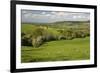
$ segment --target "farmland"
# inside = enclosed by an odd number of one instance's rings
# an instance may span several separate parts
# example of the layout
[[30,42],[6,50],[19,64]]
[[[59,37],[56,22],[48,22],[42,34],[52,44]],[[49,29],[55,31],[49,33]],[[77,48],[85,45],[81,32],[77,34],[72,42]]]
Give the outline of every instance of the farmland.
[[84,22],[78,21],[74,22],[72,21],[68,22],[64,21],[62,22],[46,23],[45,24],[41,23],[22,23],[21,28],[21,62],[27,63],[28,62],[38,62],[53,61],[76,60],[85,60],[90,58],[90,31],[89,27],[90,29],[89,21]]

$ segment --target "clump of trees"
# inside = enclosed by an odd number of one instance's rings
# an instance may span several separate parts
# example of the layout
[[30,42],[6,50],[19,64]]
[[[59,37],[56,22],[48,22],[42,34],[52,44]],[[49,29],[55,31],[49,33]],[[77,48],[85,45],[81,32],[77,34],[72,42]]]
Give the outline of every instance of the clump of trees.
[[58,35],[57,35],[53,33],[48,31],[48,29],[45,29],[37,27],[38,28],[33,29],[35,30],[30,33],[26,33],[22,32],[21,35],[21,44],[25,46],[29,46],[38,47],[44,43],[48,41],[59,40],[71,40],[75,38],[85,38],[86,36],[90,36],[90,34],[89,29],[85,30],[87,29],[76,29],[78,30],[72,29],[61,29],[55,30],[60,34]]
[[30,40],[31,36],[29,34],[21,33],[21,45],[30,46],[32,46],[31,39]]

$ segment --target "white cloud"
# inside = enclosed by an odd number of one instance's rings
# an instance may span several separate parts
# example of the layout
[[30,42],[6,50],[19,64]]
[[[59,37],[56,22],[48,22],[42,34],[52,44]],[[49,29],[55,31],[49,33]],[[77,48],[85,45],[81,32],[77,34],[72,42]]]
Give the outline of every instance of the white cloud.
[[78,17],[76,16],[72,16],[73,19],[76,19]]
[[32,13],[28,13],[24,14],[24,17],[27,18],[32,16]]
[[51,14],[56,14],[57,12],[52,11]]
[[27,13],[27,11],[22,11],[23,14]]
[[45,12],[41,12],[41,14],[45,15],[47,13]]
[[79,20],[77,21],[83,20],[81,21],[85,20],[89,20],[90,19],[89,15],[90,17],[89,13],[82,13],[70,12],[56,11],[33,11],[35,10],[31,11],[25,10],[27,11],[23,10],[25,11],[22,11],[22,20],[26,22],[49,22],[62,21],[75,21]]
[[74,19],[76,19],[79,18],[77,19],[81,18],[85,18],[82,16],[76,15],[78,16],[73,16]]
[[51,16],[51,14],[47,14],[44,16]]
[[37,14],[32,14],[32,16],[30,17],[34,18],[38,17]]
[[62,12],[57,12],[57,15],[62,16],[67,14],[68,13]]
[[62,11],[58,12],[59,11],[55,12],[51,12],[51,14],[58,16],[70,15],[66,12],[60,12]]

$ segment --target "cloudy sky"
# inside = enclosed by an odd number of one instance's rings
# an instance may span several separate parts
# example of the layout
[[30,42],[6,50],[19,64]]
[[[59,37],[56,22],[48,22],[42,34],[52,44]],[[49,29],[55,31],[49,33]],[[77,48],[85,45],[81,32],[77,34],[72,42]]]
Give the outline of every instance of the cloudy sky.
[[90,14],[88,13],[81,13],[77,12],[79,13],[75,12],[71,12],[57,11],[46,11],[32,10],[21,10],[21,21],[25,23],[25,22],[30,23],[50,23],[60,21],[85,21],[90,20]]

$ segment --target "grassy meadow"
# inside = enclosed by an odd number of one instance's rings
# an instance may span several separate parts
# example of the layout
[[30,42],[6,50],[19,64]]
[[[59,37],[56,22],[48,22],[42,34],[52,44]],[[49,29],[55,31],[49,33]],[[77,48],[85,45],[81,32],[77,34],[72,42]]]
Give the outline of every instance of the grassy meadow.
[[88,21],[84,22],[76,21],[77,22],[73,21],[67,22],[63,21],[65,22],[46,23],[44,25],[43,23],[39,24],[41,23],[22,23],[21,30],[21,61],[22,63],[35,62],[39,62],[56,61],[61,61],[78,60],[85,60],[90,59],[90,30],[90,26]]

